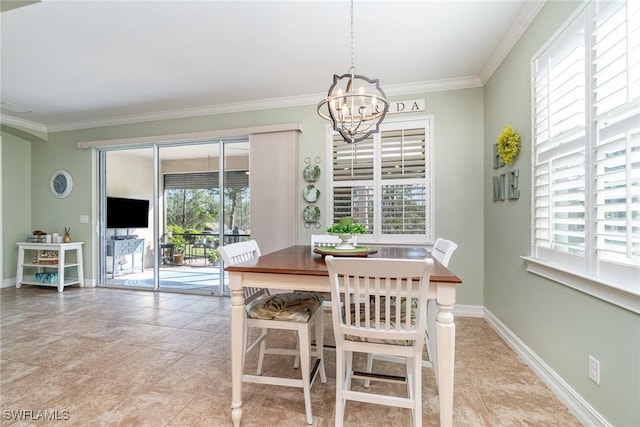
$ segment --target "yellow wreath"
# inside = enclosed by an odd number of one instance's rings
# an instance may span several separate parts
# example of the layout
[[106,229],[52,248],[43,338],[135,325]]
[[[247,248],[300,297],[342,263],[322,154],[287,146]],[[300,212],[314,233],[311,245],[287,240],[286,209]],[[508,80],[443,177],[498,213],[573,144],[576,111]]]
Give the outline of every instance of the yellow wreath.
[[511,164],[519,153],[520,147],[520,136],[516,133],[510,125],[507,125],[501,132],[497,140],[497,150],[501,160],[506,164]]

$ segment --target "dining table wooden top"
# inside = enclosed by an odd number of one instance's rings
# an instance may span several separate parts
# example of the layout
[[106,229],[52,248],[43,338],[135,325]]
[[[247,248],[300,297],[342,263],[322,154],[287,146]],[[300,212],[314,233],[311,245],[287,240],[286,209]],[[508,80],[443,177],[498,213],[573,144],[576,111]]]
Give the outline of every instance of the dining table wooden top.
[[[321,276],[329,276],[324,256],[313,252],[310,245],[295,245],[263,255],[254,259],[226,267],[225,271],[232,272],[269,273]],[[366,246],[376,252],[367,256],[369,258],[416,259],[432,258],[431,253],[424,248],[420,247],[390,246]],[[461,284],[462,280],[439,262],[437,259],[433,258],[434,263],[430,278],[430,282],[452,283]]]

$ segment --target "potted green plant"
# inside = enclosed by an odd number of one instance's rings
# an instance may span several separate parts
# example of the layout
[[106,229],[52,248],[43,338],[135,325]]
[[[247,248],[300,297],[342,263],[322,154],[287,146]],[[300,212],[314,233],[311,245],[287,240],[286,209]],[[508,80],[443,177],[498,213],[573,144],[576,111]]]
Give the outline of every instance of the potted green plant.
[[342,217],[338,223],[333,224],[326,229],[327,233],[337,235],[341,240],[340,245],[336,246],[336,249],[352,249],[356,248],[348,242],[354,234],[363,234],[367,232],[366,226],[357,223],[353,223],[352,217],[348,216],[346,217]]
[[207,255],[209,262],[213,265],[217,265],[220,257],[220,254],[217,248],[215,249],[208,250]]
[[184,231],[182,227],[175,225],[169,225],[168,228],[170,237],[169,240],[174,244],[173,263],[178,265],[184,263],[184,254],[186,242],[184,235]]

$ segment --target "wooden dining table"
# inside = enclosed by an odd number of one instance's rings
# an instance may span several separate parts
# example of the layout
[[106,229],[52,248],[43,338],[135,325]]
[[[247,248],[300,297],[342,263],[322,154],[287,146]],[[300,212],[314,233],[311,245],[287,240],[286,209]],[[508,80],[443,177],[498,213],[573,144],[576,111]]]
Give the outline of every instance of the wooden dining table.
[[[329,292],[329,274],[323,256],[313,252],[310,245],[295,245],[264,255],[252,260],[226,267],[229,277],[231,297],[231,344],[232,390],[231,415],[234,426],[239,426],[242,416],[242,378],[244,366],[246,338],[247,331],[244,292],[243,287],[255,287],[275,289]],[[438,309],[435,330],[436,337],[435,348],[438,362],[436,371],[439,393],[440,426],[452,426],[455,343],[455,323],[452,311],[455,303],[456,289],[463,281],[435,259],[430,278],[428,297],[436,300]],[[405,259],[423,259],[432,255],[424,248],[417,247],[383,246],[370,246],[374,253],[367,256],[371,257]]]

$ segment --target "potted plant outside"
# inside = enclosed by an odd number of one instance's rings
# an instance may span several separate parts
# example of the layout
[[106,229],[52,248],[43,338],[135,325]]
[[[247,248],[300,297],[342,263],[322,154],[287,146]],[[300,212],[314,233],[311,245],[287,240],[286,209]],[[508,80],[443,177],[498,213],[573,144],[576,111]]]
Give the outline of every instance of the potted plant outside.
[[218,265],[219,260],[220,256],[218,249],[212,249],[207,252],[207,256],[209,261],[213,266]]
[[184,263],[184,254],[186,242],[183,231],[182,227],[175,225],[171,225],[167,228],[169,228],[170,237],[170,241],[174,244],[173,264],[179,265]]

